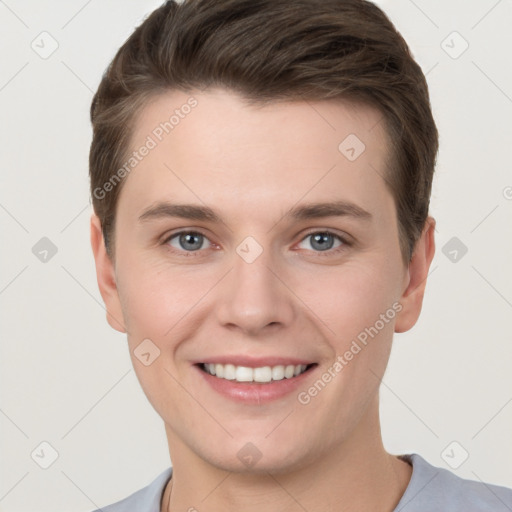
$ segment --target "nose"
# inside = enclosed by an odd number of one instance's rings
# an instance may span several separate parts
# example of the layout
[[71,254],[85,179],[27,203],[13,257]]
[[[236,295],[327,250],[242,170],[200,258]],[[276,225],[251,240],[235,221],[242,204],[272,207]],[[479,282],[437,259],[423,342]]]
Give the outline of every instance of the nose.
[[286,285],[286,281],[273,264],[271,256],[265,251],[254,261],[249,263],[235,253],[233,260],[233,267],[222,283],[216,303],[217,318],[222,326],[234,330],[238,329],[242,333],[252,336],[263,334],[267,331],[289,326],[292,322],[294,317],[293,294]]

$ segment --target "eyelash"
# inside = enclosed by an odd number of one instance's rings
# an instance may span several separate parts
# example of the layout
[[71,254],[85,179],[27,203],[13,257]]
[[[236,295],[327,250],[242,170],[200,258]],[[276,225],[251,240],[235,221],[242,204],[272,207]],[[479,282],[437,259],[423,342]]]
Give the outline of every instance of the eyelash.
[[[342,244],[338,247],[333,249],[329,249],[325,251],[311,251],[322,257],[337,255],[339,253],[345,250],[353,244],[346,239],[346,238],[331,231],[327,230],[317,230],[319,229],[306,233],[299,243],[302,242],[312,235],[318,234],[329,235],[339,240]],[[165,245],[167,250],[175,254],[177,254],[183,257],[197,257],[201,256],[202,249],[192,251],[178,250],[169,245],[170,240],[185,234],[201,235],[211,243],[207,236],[199,231],[189,230],[183,230],[178,232],[177,232],[170,235],[163,240],[162,245]]]

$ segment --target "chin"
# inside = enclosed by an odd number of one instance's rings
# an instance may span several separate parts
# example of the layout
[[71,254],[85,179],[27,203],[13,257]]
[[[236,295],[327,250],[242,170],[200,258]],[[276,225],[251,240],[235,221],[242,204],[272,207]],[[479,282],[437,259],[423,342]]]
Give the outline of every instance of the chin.
[[264,438],[260,441],[260,436],[254,436],[252,442],[250,436],[245,435],[243,440],[232,439],[227,443],[219,443],[220,451],[211,452],[211,447],[207,447],[203,454],[197,453],[201,458],[219,469],[239,474],[267,475],[269,473],[273,474],[288,473],[305,466],[314,459],[314,455],[307,455],[303,442],[293,442],[298,438],[288,437],[292,442],[287,446]]

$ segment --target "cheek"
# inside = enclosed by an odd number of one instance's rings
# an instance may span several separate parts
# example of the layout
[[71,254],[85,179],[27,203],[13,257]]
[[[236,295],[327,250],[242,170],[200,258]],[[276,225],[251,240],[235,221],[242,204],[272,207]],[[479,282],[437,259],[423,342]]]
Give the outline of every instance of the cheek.
[[200,306],[201,300],[204,296],[215,284],[212,274],[207,275],[191,269],[164,266],[150,261],[132,261],[126,261],[119,271],[121,285],[120,294],[124,316],[135,344],[138,339],[150,338],[160,345],[168,344],[167,340],[172,339],[176,329],[180,330],[186,323],[187,315]]
[[[316,275],[313,281],[310,277],[305,283],[309,283],[302,287],[301,297],[305,302],[329,328],[329,331],[342,347],[367,329],[379,321],[377,326],[384,336],[393,331],[395,311],[393,305],[396,300],[396,284],[393,277],[380,264],[361,261],[346,264],[337,268],[332,267],[325,272]],[[381,314],[386,315],[384,326],[380,323]]]

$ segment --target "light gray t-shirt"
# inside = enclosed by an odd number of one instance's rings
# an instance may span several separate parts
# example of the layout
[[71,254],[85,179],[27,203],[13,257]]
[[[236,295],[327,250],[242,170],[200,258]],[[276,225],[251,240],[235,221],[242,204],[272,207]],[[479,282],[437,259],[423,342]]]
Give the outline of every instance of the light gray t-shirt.
[[[445,469],[436,467],[430,464],[418,454],[408,454],[398,456],[412,465],[413,469],[412,476],[404,494],[393,512],[512,512],[512,489],[471,480],[463,479]],[[171,466],[157,476],[150,484],[122,500],[92,512],[160,512],[160,504],[165,487],[172,474]]]

